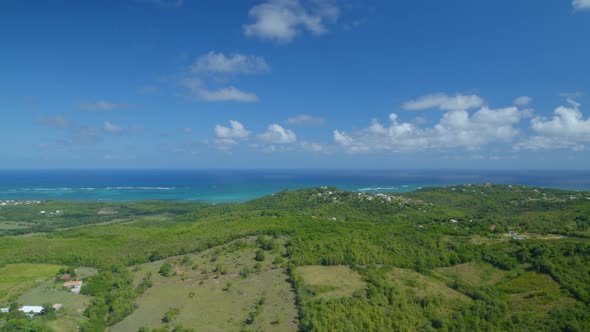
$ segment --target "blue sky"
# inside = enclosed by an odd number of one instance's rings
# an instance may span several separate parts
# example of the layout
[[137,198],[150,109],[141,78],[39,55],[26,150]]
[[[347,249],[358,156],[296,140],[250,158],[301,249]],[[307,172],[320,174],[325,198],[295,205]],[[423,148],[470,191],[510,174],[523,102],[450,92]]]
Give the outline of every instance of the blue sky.
[[2,145],[1,168],[117,168],[128,167],[213,168],[326,168],[530,168],[589,169],[590,163],[590,0],[479,0],[431,1],[353,0],[304,0],[212,1],[183,0],[53,1],[4,0],[0,5],[0,137]]

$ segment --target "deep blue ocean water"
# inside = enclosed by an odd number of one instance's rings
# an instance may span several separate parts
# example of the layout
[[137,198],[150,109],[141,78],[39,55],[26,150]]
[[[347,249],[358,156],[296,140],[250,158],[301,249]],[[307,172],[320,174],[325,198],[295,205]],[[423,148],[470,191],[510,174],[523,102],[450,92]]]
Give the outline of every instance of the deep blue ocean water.
[[405,192],[415,190],[420,187],[490,182],[500,184],[516,184],[577,190],[590,190],[590,171],[521,171],[450,170],[284,170],[149,170],[0,170],[0,200],[17,199],[96,201],[123,201],[152,200],[222,202],[241,202],[284,190],[322,186],[334,186],[344,190],[374,192]]

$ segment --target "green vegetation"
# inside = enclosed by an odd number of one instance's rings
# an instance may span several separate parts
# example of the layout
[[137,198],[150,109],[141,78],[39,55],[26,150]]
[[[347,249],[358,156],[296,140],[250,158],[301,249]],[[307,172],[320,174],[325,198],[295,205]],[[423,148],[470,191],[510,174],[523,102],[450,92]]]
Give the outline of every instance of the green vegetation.
[[315,298],[329,299],[332,298],[351,297],[355,292],[366,288],[366,284],[362,280],[360,275],[355,271],[346,266],[303,266],[295,269],[295,273],[302,279],[302,283],[303,291]]
[[33,288],[52,278],[62,267],[58,265],[46,264],[39,264],[22,263],[18,264],[11,264],[0,267],[0,303],[13,302],[21,293]]
[[[231,330],[322,331],[326,330],[479,331],[505,330],[590,331],[590,194],[518,186],[466,185],[426,189],[402,195],[351,193],[330,187],[282,192],[245,203],[217,205],[161,202],[107,203],[46,202],[29,206],[17,206],[2,210],[0,254],[0,306],[27,300],[29,305],[41,305],[56,301],[64,302],[64,310],[30,319],[14,312],[0,316],[1,330],[16,331],[22,328],[93,331],[148,331]],[[76,268],[84,283],[80,296],[57,288],[55,274],[67,266]],[[62,215],[40,216],[38,210],[63,210]],[[84,266],[98,268],[97,275],[83,274]],[[27,269],[30,265],[31,276],[14,272]]]

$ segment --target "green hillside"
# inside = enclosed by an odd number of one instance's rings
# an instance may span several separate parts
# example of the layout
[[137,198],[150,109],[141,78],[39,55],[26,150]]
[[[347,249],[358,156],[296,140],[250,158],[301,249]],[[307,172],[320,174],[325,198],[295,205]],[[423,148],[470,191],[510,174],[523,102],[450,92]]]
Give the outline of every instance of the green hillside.
[[[119,203],[80,203],[55,201],[0,210],[0,266],[11,272],[23,263],[98,268],[98,274],[85,277],[81,295],[87,300],[75,301],[55,290],[48,291],[56,272],[47,270],[36,280],[11,278],[0,308],[25,299],[30,301],[51,293],[83,311],[76,315],[69,309],[28,319],[14,310],[1,316],[2,331],[47,330],[116,331],[260,330],[345,331],[585,331],[590,330],[590,193],[516,186],[464,185],[451,187],[427,188],[401,195],[346,192],[329,187],[282,192],[245,203],[211,205],[205,204],[153,202]],[[39,208],[65,211],[53,221],[39,215]]]

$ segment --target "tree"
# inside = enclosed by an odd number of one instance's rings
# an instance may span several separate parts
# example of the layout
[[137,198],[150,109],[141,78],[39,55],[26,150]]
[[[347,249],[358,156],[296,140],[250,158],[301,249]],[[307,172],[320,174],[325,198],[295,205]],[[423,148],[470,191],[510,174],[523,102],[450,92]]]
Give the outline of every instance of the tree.
[[55,320],[56,318],[56,314],[55,310],[51,304],[48,303],[43,305],[43,309],[41,313],[41,315],[43,315],[46,320]]

